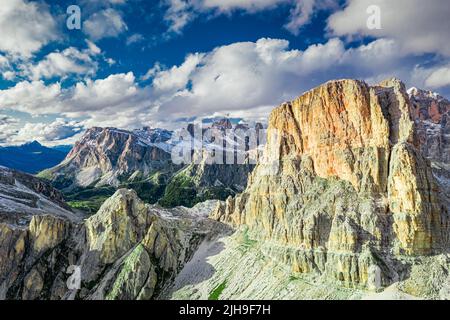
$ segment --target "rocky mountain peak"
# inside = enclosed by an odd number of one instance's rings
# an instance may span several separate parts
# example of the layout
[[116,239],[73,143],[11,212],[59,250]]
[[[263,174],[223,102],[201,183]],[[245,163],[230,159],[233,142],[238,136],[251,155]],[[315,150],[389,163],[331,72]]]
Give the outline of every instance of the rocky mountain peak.
[[168,131],[142,130],[129,131],[115,128],[100,128],[94,127],[86,131],[82,138],[78,141],[62,163],[56,167],[47,171],[43,175],[48,176],[54,181],[63,175],[66,179],[64,188],[76,185],[83,186],[98,185],[118,185],[121,178],[126,179],[132,176],[146,175],[167,165],[170,160],[169,147],[162,141],[167,141],[166,137],[159,140],[160,134],[168,134]]
[[[348,80],[330,81],[275,109],[270,117],[265,158],[272,161],[258,164],[251,176],[246,190],[240,195],[219,206],[212,217],[236,226],[246,225],[255,239],[271,240],[267,250],[283,261],[287,261],[297,273],[319,272],[350,286],[386,286],[405,274],[405,270],[395,265],[400,257],[439,254],[448,247],[449,231],[449,213],[448,200],[439,192],[446,188],[436,180],[429,161],[422,155],[416,133],[418,129],[411,112],[411,103],[403,83],[397,79],[390,79],[372,87],[362,81]],[[372,272],[376,272],[381,280],[375,285]]]

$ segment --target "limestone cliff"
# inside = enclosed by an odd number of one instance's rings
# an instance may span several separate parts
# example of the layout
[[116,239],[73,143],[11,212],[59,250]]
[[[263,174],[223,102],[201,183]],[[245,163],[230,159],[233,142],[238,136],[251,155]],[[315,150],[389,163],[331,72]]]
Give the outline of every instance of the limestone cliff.
[[447,200],[441,191],[445,186],[439,184],[433,175],[430,163],[420,150],[421,144],[413,116],[413,108],[404,86],[400,81],[393,79],[372,87],[361,81],[348,80],[332,81],[310,91],[291,102],[283,104],[272,112],[269,123],[268,142],[265,151],[266,163],[259,163],[249,180],[247,189],[240,195],[219,206],[212,217],[236,226],[247,225],[255,239],[262,239],[272,244],[267,249],[269,254],[285,262],[296,272],[325,274],[345,285],[356,287],[386,286],[407,276],[408,266],[404,259],[447,252],[449,245],[449,209]]
[[145,204],[139,199],[134,191],[121,189],[105,202],[97,214],[83,221],[75,216],[66,216],[66,211],[62,208],[49,214],[41,214],[35,212],[25,221],[20,224],[8,223],[0,223],[0,299],[22,299],[26,300],[43,299],[150,299],[155,297],[176,275],[202,242],[227,230],[225,226],[206,218],[213,207],[212,201],[190,209],[180,208],[169,210]]

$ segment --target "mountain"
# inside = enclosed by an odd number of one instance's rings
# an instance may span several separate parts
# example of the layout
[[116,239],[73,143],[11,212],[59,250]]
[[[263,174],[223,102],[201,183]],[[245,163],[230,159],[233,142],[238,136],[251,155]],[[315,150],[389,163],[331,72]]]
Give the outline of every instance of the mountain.
[[[245,137],[240,140],[238,135],[232,142],[230,137],[224,139],[227,143],[220,145],[213,140],[215,136],[223,137],[240,129],[242,134],[247,133],[251,129],[249,125],[242,123],[233,125],[229,119],[225,118],[213,122],[210,126],[195,129],[193,125],[188,126],[188,131],[194,139],[193,145],[202,145],[198,150],[192,150],[192,163],[188,164],[174,175],[169,181],[164,194],[159,203],[167,207],[174,207],[180,205],[191,207],[197,203],[211,199],[225,200],[228,196],[232,196],[244,190],[247,184],[248,177],[255,167],[254,163],[250,161],[251,155],[257,150],[249,150],[248,140]],[[214,158],[215,150],[222,150],[224,159],[221,163],[215,163]],[[242,150],[244,163],[238,163],[236,154]],[[227,163],[226,156],[227,152],[233,154],[233,163]],[[262,129],[262,125],[258,122],[253,129],[257,132]],[[196,129],[202,137],[196,137],[194,133]],[[233,149],[239,145],[243,145],[236,151]]]
[[117,186],[123,181],[133,181],[149,175],[156,171],[165,169],[169,164],[170,156],[163,141],[158,140],[153,131],[145,130],[126,131],[114,128],[95,128],[87,130],[81,139],[74,146],[63,162],[51,169],[45,171],[39,175],[45,177],[61,189],[69,189],[78,186],[85,187],[110,185]]
[[[98,213],[83,221],[68,216],[64,217],[55,212],[49,212],[45,215],[37,214],[32,216],[30,221],[20,224],[0,223],[0,299],[34,300],[85,299],[101,299],[144,300],[156,297],[191,258],[200,245],[212,237],[228,233],[228,228],[206,217],[215,203],[207,203],[197,206],[192,209],[178,208],[169,211],[158,207],[145,204],[139,199],[134,191],[121,189],[103,204]],[[0,189],[0,197],[5,191]]]
[[45,169],[50,168],[60,163],[64,159],[68,152],[42,146],[37,140],[29,143],[19,146],[0,147],[0,165],[25,172],[33,174],[37,173]]
[[65,203],[62,194],[48,183],[33,176],[15,170],[0,166],[0,222],[20,225],[25,224],[30,221],[31,217],[37,215],[43,215],[50,213],[64,217],[74,218],[74,214]]
[[[63,162],[52,168],[41,172],[39,176],[48,180],[56,187],[63,190],[71,206],[93,213],[97,211],[101,204],[119,188],[132,188],[138,192],[139,197],[150,203],[158,202],[167,207],[175,207],[181,205],[192,207],[197,203],[212,199],[224,200],[230,195],[234,195],[245,188],[248,175],[254,168],[254,164],[221,164],[205,165],[211,149],[217,148],[213,140],[209,141],[205,133],[208,128],[222,134],[233,127],[229,119],[220,119],[199,131],[204,135],[193,144],[204,146],[195,152],[205,158],[195,164],[173,165],[171,151],[174,146],[184,142],[177,141],[172,132],[162,129],[145,128],[132,131],[113,128],[90,128],[75,145]],[[237,124],[234,129],[249,130],[248,126]],[[258,130],[262,128],[262,124],[256,124]]]
[[[431,164],[419,150],[427,150],[427,141],[419,139],[420,121],[429,121],[428,117],[421,118],[414,115],[414,101],[410,102],[406,89],[400,81],[393,79],[372,87],[360,81],[346,80],[329,82],[274,110],[269,120],[269,133],[276,133],[276,139],[269,139],[266,150],[267,162],[258,164],[250,179],[247,189],[239,196],[232,198],[218,208],[212,216],[237,228],[245,228],[247,238],[254,242],[252,246],[289,268],[295,278],[318,282],[317,288],[330,283],[329,296],[337,296],[336,283],[343,287],[377,291],[395,285],[405,294],[431,298],[438,298],[444,282],[448,280],[449,262],[445,257],[449,249],[449,211],[448,184],[442,184]],[[249,268],[234,268],[244,261],[230,259],[230,252],[223,254],[227,264],[217,259],[213,267],[225,271],[210,280],[221,284],[225,273],[228,292],[223,298],[259,296],[261,292],[251,290],[272,288],[275,284],[262,277],[268,275],[263,269],[251,270],[260,273],[261,277],[252,278],[252,283],[261,281],[265,284],[242,292],[240,288],[246,288],[241,275],[250,272]],[[318,294],[309,287],[304,285],[303,298]],[[264,297],[272,297],[278,292],[265,292]],[[434,121],[441,122],[440,117],[435,114]],[[428,270],[440,270],[434,275]],[[419,110],[426,107],[419,104]]]
[[67,209],[60,193],[42,180],[7,169],[0,169],[0,211],[4,220],[0,221],[0,298],[17,299],[300,299],[417,299],[450,299],[450,214],[449,185],[444,182],[447,174],[445,160],[437,167],[432,153],[426,154],[429,143],[423,139],[422,123],[430,120],[418,117],[414,110],[426,108],[427,103],[410,98],[402,82],[392,78],[373,87],[357,80],[341,80],[328,82],[275,109],[270,116],[267,143],[262,157],[251,174],[243,192],[222,202],[208,201],[190,208],[178,207],[170,209],[144,203],[133,190],[120,189],[105,201],[97,213],[87,218]]

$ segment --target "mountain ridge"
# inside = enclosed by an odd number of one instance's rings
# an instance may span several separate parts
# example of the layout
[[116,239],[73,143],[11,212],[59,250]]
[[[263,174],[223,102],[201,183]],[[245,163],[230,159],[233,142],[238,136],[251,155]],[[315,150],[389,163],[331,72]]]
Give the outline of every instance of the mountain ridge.
[[25,172],[35,174],[45,169],[50,168],[61,162],[67,156],[67,152],[43,146],[38,141],[32,141],[19,146],[8,146],[0,147],[0,165]]

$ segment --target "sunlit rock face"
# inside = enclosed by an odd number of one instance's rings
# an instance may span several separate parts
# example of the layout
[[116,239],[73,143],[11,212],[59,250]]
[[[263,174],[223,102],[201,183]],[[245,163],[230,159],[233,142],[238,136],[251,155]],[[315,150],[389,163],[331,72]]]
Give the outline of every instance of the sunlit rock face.
[[50,180],[60,188],[65,189],[77,186],[102,186],[106,185],[117,186],[123,181],[141,178],[168,167],[171,159],[169,147],[165,142],[170,138],[170,132],[166,131],[159,132],[149,129],[129,131],[112,128],[90,128],[75,145],[64,161],[54,168],[44,171],[41,176]]
[[240,195],[219,206],[212,217],[236,226],[247,225],[256,237],[273,243],[270,254],[286,261],[297,272],[320,272],[351,286],[373,286],[373,280],[380,273],[379,285],[387,285],[405,276],[406,271],[401,257],[414,257],[444,252],[449,247],[448,201],[441,191],[445,186],[438,184],[432,172],[430,163],[422,153],[417,124],[414,123],[414,110],[404,86],[399,80],[393,79],[372,87],[361,81],[349,80],[332,81],[308,92],[294,101],[283,104],[272,112],[269,123],[268,143],[265,152],[266,163],[259,163],[250,178],[247,189]]
[[[215,205],[214,201],[202,203],[191,209],[184,208],[164,209],[158,206],[145,204],[133,190],[120,189],[102,205],[98,213],[88,218],[67,210],[58,193],[47,184],[29,176],[9,171],[0,170],[4,175],[0,180],[0,270],[0,299],[34,300],[77,299],[114,299],[131,300],[152,299],[169,284],[205,239],[227,231],[228,227],[206,217]],[[22,193],[18,194],[21,198],[13,198],[2,185],[20,186]],[[27,188],[23,185],[25,177],[33,182],[32,186],[39,187],[47,196]],[[8,212],[3,209],[8,205]]]

